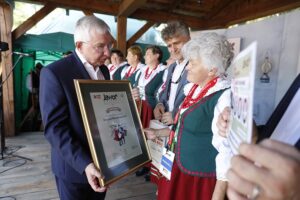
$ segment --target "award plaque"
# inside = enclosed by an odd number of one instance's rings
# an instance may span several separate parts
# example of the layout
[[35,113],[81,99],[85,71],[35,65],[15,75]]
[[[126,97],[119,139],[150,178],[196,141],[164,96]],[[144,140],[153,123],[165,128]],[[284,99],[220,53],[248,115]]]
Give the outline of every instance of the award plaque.
[[131,86],[129,81],[113,81],[91,80],[74,80],[77,95],[87,137],[93,160],[93,161],[105,178],[99,180],[101,186],[106,186],[135,171],[143,165],[151,161],[151,157],[149,151],[135,102],[131,94]]

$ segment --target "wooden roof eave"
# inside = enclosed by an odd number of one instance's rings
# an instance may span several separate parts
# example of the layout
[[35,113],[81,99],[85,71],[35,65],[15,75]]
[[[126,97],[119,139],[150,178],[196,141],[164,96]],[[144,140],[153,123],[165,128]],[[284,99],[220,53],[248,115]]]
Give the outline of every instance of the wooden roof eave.
[[151,21],[159,23],[166,23],[167,21],[174,20],[178,20],[183,21],[189,26],[194,29],[205,26],[207,22],[206,20],[201,19],[197,17],[193,17],[189,16],[176,14],[164,11],[151,11],[151,14],[149,10],[145,9],[139,9],[130,16],[132,18],[144,20]]
[[89,1],[89,3],[85,3],[84,4],[82,0],[22,0],[22,2],[37,4],[37,3],[45,5],[45,4],[50,3],[57,6],[58,7],[67,9],[82,10],[91,12],[96,13],[108,14],[109,15],[117,16],[119,11],[119,4],[108,4],[107,2],[99,1]]
[[[275,0],[271,1],[262,1],[258,2],[252,1],[248,1],[248,3],[245,1],[236,1],[232,3],[226,7],[220,12],[218,14],[211,18],[210,22],[204,27],[200,27],[200,29],[212,29],[217,27],[220,28],[227,28],[228,26],[240,23],[243,23],[247,21],[252,20],[270,15],[290,10],[294,8],[300,7],[300,0],[287,0],[283,1],[279,0]],[[233,15],[229,15],[226,13],[236,13]]]

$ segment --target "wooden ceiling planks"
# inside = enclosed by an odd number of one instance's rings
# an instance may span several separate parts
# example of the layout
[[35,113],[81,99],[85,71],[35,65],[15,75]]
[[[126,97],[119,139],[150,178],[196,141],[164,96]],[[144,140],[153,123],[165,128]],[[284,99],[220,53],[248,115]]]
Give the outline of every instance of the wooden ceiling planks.
[[243,22],[272,14],[289,10],[295,8],[300,7],[300,0],[275,0],[271,1],[265,0],[32,0],[29,2],[45,4],[48,2],[55,4],[59,7],[76,9],[81,10],[87,10],[96,13],[100,13],[118,16],[124,16],[137,19],[148,20],[160,23],[164,23],[170,20],[181,20],[186,22],[192,29],[199,30],[215,28],[225,28],[230,25]]

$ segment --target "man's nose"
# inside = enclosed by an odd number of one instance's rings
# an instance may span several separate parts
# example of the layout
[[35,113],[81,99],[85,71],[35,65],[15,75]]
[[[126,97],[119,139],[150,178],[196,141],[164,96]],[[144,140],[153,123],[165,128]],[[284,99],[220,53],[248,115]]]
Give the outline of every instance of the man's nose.
[[170,53],[173,53],[174,51],[174,47],[172,46],[171,45],[168,49]]
[[108,56],[109,58],[110,56],[110,50],[108,46],[106,45],[104,48],[104,55]]

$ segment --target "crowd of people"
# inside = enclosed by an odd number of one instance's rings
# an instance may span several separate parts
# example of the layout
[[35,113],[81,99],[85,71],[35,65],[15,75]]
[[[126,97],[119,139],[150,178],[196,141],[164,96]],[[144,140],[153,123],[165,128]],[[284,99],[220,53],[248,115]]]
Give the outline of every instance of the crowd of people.
[[[127,49],[126,62],[122,51],[115,49],[111,50],[113,39],[109,26],[102,20],[94,16],[85,16],[77,22],[74,35],[75,49],[70,55],[43,68],[40,76],[40,105],[46,138],[51,145],[52,167],[60,199],[64,200],[83,199],[96,200],[105,198],[107,188],[100,186],[97,180],[103,176],[93,162],[84,129],[73,81],[75,79],[112,80],[129,80],[132,86],[132,95],[138,105],[142,124],[147,138],[165,137],[168,141],[166,147],[167,151],[175,155],[171,170],[171,176],[168,180],[153,166],[149,166],[151,173],[151,179],[157,186],[157,198],[162,200],[185,199],[217,200],[226,199],[300,199],[300,194],[298,188],[300,181],[300,152],[293,147],[270,140],[266,140],[258,144],[241,144],[239,155],[233,156],[227,140],[228,119],[230,102],[230,80],[226,75],[226,71],[230,64],[233,57],[232,48],[224,36],[213,33],[205,33],[194,38],[190,37],[189,26],[179,21],[173,21],[168,23],[161,33],[170,54],[169,62],[166,66],[162,60],[163,55],[160,47],[153,45],[147,47],[144,54],[141,48],[135,45]],[[168,127],[163,129],[152,129],[148,127],[151,119],[156,119]],[[103,64],[109,59],[111,63],[107,67]],[[141,63],[144,56],[145,64]]]

